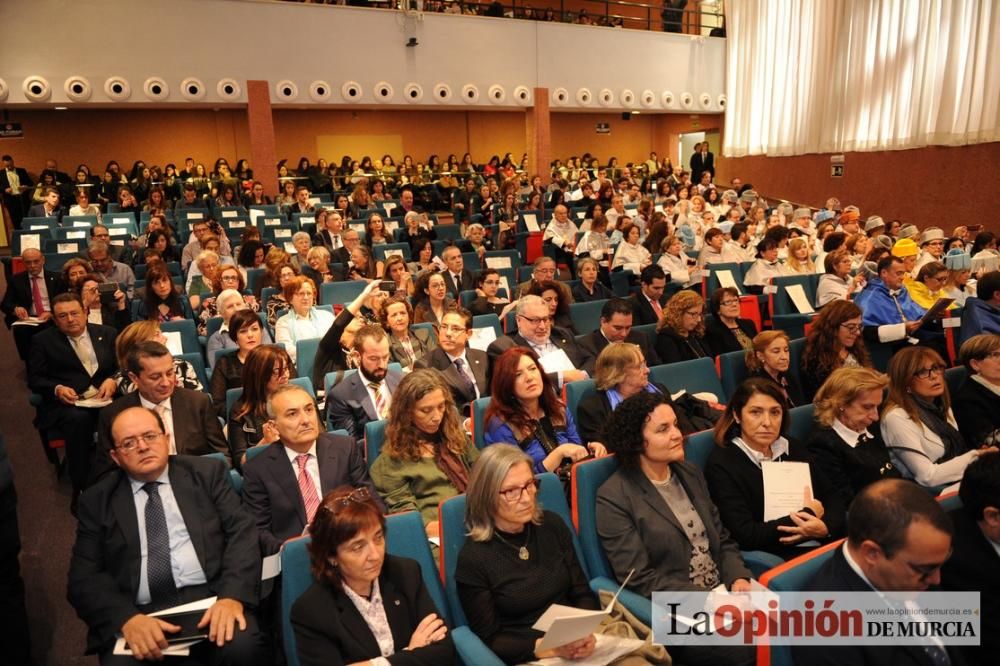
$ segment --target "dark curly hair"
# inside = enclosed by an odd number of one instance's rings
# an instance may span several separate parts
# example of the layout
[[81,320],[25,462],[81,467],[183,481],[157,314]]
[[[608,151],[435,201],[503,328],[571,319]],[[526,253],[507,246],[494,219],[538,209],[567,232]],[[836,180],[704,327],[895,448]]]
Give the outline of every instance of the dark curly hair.
[[[851,301],[837,299],[824,306],[817,317],[813,320],[802,358],[802,371],[821,377],[826,377],[842,365],[839,346],[837,339],[840,326],[847,321],[863,316],[861,309]],[[862,367],[871,367],[872,363],[862,335],[858,335],[854,345],[848,350]]]
[[611,415],[610,419],[604,426],[603,441],[607,443],[608,450],[616,455],[622,467],[636,468],[645,449],[645,443],[643,433],[645,424],[654,410],[661,404],[669,404],[662,394],[643,391],[621,402]]

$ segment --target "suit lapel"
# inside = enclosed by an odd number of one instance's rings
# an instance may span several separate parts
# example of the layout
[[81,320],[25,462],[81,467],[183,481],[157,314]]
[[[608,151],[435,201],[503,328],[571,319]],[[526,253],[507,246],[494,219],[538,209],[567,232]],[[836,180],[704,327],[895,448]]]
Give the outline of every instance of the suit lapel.
[[380,592],[388,623],[391,630],[397,652],[410,641],[410,636],[402,633],[409,624],[407,607],[403,603],[403,598],[392,581],[385,574],[383,565],[383,575],[379,577]]
[[341,466],[337,464],[338,460],[337,452],[333,443],[327,440],[326,436],[321,434],[317,440],[316,445],[316,452],[320,478],[321,487],[320,498],[324,497],[330,491],[343,484],[343,480],[338,476],[337,472],[342,471]]
[[374,404],[368,393],[367,388],[359,370],[349,379],[353,384],[351,394],[357,396],[358,403],[364,409],[365,413],[370,421],[380,420],[376,412]]
[[485,396],[489,393],[489,386],[487,380],[488,364],[485,358],[485,353],[474,350],[470,348],[466,351],[466,355],[480,393]]
[[345,591],[338,591],[334,596],[341,615],[341,622],[348,635],[353,637],[361,647],[360,654],[382,654],[378,644],[371,630]]
[[104,352],[110,351],[110,345],[107,344],[107,334],[92,324],[88,324],[87,329],[98,363],[98,373],[101,369],[113,367],[115,361]]
[[126,474],[119,472],[119,482],[113,492],[111,500],[111,508],[116,520],[122,531],[124,539],[127,545],[125,564],[128,568],[128,575],[131,585],[130,589],[134,592],[138,591],[140,574],[141,548],[136,509],[130,483]]
[[205,535],[203,531],[203,517],[197,498],[200,491],[195,485],[188,470],[175,463],[170,465],[168,473],[174,496],[184,520],[186,528],[196,552],[203,571],[207,571]]
[[[290,504],[295,510],[303,526],[307,523],[304,504],[295,473],[287,458],[285,447],[279,442],[269,447],[263,455],[269,456],[271,464],[267,466],[272,471],[277,484],[285,494]],[[319,448],[317,444],[317,458],[319,459]],[[320,465],[321,478],[322,482],[322,465]]]
[[56,336],[59,342],[57,343],[62,349],[64,355],[69,359],[70,363],[74,363],[83,375],[88,375],[87,371],[66,335],[61,332]]
[[645,475],[640,472],[632,469],[629,473],[633,475],[637,485],[641,488],[643,501],[653,510],[665,518],[686,536],[679,521],[676,516]]

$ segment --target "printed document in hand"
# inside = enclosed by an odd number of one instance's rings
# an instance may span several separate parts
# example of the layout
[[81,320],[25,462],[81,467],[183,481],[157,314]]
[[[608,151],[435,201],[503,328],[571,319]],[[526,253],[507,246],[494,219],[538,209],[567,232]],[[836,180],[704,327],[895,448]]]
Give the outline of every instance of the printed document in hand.
[[604,609],[594,610],[585,610],[558,604],[554,604],[547,609],[533,626],[533,629],[546,632],[544,636],[536,649],[541,651],[558,647],[581,639],[592,633],[608,615],[613,608],[615,602],[634,572],[634,569],[628,575]]
[[560,348],[555,351],[550,352],[539,358],[539,362],[542,368],[545,373],[553,373],[576,369],[574,365],[567,355],[565,351]]
[[783,462],[761,461],[765,501],[764,514],[764,522],[782,518],[801,509],[805,501],[814,497],[808,463],[788,461]]

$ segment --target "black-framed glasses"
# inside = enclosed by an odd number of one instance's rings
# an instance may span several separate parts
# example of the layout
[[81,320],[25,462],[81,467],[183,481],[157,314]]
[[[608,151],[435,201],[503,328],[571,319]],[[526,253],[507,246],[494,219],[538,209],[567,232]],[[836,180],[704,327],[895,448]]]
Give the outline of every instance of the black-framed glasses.
[[839,325],[844,328],[850,332],[855,334],[860,333],[864,330],[864,324],[851,324],[843,323]]
[[516,315],[527,322],[532,326],[536,326],[540,324],[551,324],[554,318],[550,317],[528,317],[524,315]]
[[166,434],[162,432],[149,431],[140,435],[122,440],[117,446],[118,449],[126,453],[134,451],[138,446],[141,441],[148,446],[152,446],[161,440]]
[[945,365],[936,364],[927,368],[923,368],[915,372],[915,377],[922,379],[928,379],[933,375],[942,375],[946,369]]
[[538,491],[541,482],[536,478],[532,478],[529,482],[522,486],[500,490],[499,495],[506,501],[510,503],[515,503],[520,500],[525,492],[534,493]]

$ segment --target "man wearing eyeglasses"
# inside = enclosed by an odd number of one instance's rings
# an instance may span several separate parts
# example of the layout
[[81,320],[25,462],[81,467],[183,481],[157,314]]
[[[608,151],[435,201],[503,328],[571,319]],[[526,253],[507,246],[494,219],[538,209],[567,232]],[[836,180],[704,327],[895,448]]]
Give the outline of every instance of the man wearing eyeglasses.
[[[811,580],[808,590],[830,592],[921,592],[940,584],[942,567],[951,555],[953,530],[951,521],[938,502],[924,489],[909,480],[885,479],[869,485],[855,497],[848,514],[847,539]],[[955,647],[947,647],[934,638],[899,639],[899,644],[875,646],[862,644],[846,646],[792,646],[794,663],[824,666],[851,664],[919,664],[936,665],[964,663]]]
[[557,268],[556,262],[552,257],[542,256],[536,259],[533,265],[533,269],[531,279],[521,283],[517,286],[518,294],[518,298],[522,295],[528,294],[533,284],[556,280]]
[[583,370],[583,355],[575,341],[574,336],[563,330],[553,326],[548,306],[540,296],[528,295],[519,299],[516,311],[516,320],[519,331],[515,334],[502,336],[489,345],[487,353],[492,363],[506,350],[516,346],[529,347],[538,355],[544,369],[562,365],[563,368],[547,373],[554,385],[561,389],[564,383],[588,378],[588,374]]
[[456,405],[464,412],[474,400],[490,395],[489,376],[489,357],[485,352],[467,347],[467,343],[472,334],[473,326],[473,315],[467,310],[458,306],[444,313],[438,332],[438,346],[415,361],[415,368],[420,369],[432,368],[441,371],[455,398]]
[[111,425],[114,447],[110,453],[119,471],[104,478],[82,495],[77,535],[69,570],[68,599],[88,627],[87,654],[99,654],[101,664],[135,664],[133,657],[112,655],[117,634],[121,634],[137,659],[160,660],[168,638],[180,630],[176,624],[149,616],[151,612],[214,596],[218,598],[199,619],[198,626],[206,630],[209,638],[191,647],[191,661],[198,664],[267,664],[269,655],[265,634],[260,632],[252,609],[257,605],[261,563],[255,526],[231,486],[225,464],[217,460],[194,456],[171,456],[168,436],[157,413],[139,406],[119,412]]
[[288,384],[274,391],[267,403],[268,416],[281,439],[244,464],[243,502],[256,521],[262,550],[268,554],[276,553],[286,540],[299,536],[312,521],[323,497],[332,490],[344,485],[367,488],[378,504],[384,508],[371,480],[360,449],[351,437],[321,432],[315,401],[301,386]]
[[[122,245],[113,245],[111,242],[111,236],[109,228],[102,224],[97,224],[90,229],[90,243],[102,243],[106,245],[112,260],[125,265],[131,265],[133,262],[133,254],[130,242],[126,242]],[[127,241],[130,240],[128,235],[122,235],[117,238]],[[88,257],[82,252],[80,257],[87,259]]]
[[146,341],[134,345],[128,353],[125,370],[136,388],[134,392],[119,398],[102,410],[98,424],[98,446],[93,475],[95,479],[114,469],[113,452],[112,424],[118,415],[127,409],[140,406],[155,411],[163,422],[171,454],[200,455],[220,453],[231,463],[229,448],[210,396],[204,392],[178,387],[174,360],[166,346],[157,341]]

